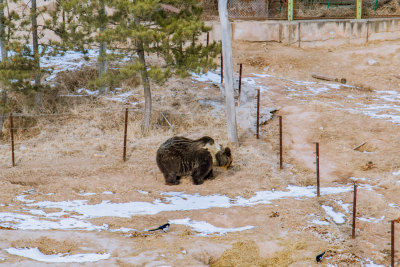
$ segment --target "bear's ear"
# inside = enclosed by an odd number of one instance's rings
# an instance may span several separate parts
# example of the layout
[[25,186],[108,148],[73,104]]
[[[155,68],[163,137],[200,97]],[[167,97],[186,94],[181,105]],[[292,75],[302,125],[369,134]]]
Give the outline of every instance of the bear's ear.
[[231,151],[229,147],[226,147],[224,151],[224,152],[229,158],[231,155]]

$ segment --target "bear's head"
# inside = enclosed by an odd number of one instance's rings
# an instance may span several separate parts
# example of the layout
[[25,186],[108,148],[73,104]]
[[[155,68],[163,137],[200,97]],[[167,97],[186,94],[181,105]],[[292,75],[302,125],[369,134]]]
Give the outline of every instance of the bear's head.
[[218,167],[222,167],[226,169],[230,167],[232,163],[233,159],[231,151],[232,150],[228,147],[224,147],[221,145],[216,143],[213,145],[207,145],[205,148],[210,151],[211,154],[213,158],[213,165]]

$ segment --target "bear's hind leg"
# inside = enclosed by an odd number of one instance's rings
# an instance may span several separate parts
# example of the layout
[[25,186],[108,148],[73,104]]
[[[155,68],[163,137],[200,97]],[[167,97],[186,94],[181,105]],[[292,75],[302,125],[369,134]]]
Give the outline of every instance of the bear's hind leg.
[[203,178],[206,179],[210,179],[211,180],[215,178],[213,174],[213,170],[211,169],[208,174]]
[[194,184],[197,185],[203,184],[204,180],[212,177],[212,161],[204,161],[200,166],[193,170],[192,175],[191,174],[192,178]]
[[180,182],[180,178],[178,175],[177,177],[175,173],[167,173],[169,174],[164,174],[165,181],[166,185],[178,185]]

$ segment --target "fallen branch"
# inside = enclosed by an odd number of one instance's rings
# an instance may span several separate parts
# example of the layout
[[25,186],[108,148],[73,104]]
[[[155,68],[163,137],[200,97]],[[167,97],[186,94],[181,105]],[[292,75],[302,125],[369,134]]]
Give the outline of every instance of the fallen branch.
[[320,74],[312,72],[312,77],[318,79],[322,80],[331,81],[339,82],[343,84],[346,84],[346,80],[345,78],[341,78],[340,80],[337,78],[333,77]]
[[367,143],[367,141],[366,141],[361,144],[353,148],[353,150],[357,150],[358,149]]
[[171,129],[173,129],[174,128],[172,124],[171,124],[163,113],[164,112],[160,112],[163,117],[167,123],[168,123]]

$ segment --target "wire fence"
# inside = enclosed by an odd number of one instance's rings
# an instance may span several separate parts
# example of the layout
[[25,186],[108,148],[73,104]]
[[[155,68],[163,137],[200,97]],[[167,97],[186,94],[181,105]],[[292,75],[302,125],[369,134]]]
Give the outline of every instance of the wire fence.
[[[327,19],[340,18],[347,18],[349,19],[357,17],[356,12],[357,0],[293,0],[294,4],[293,15],[295,19],[318,19],[323,18]],[[250,19],[254,20],[261,19],[288,19],[288,0],[228,0],[228,13],[230,19]],[[400,17],[400,0],[363,0],[362,5],[362,18],[393,17]],[[205,19],[214,19],[218,18],[218,0],[203,0],[202,3]]]
[[[13,113],[5,114],[2,136],[0,140],[0,151],[4,150],[5,154],[0,156],[0,161],[7,165],[11,157],[13,166],[19,165],[19,161],[28,161],[33,158],[47,161],[58,155],[87,154],[94,155],[104,151],[102,147],[107,147],[108,155],[114,158],[120,158],[119,153],[124,150],[123,160],[126,160],[126,150],[138,145],[135,143],[142,138],[141,126],[144,115],[144,109],[122,106],[118,108],[97,108],[80,112],[68,112],[49,114],[35,114]],[[209,111],[199,112],[183,112],[169,108],[153,107],[150,120],[150,129],[151,135],[165,136],[165,133],[179,135],[196,126],[204,129],[217,126],[226,126],[226,122],[222,119],[225,115],[224,110],[210,117]]]

